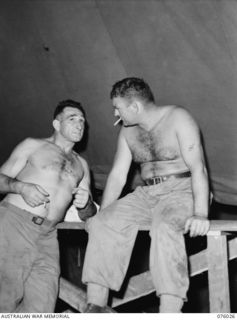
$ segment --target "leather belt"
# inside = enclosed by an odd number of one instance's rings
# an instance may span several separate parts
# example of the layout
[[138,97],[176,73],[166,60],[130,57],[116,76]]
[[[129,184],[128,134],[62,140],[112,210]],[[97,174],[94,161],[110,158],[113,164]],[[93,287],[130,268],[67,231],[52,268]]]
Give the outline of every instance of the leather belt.
[[55,227],[58,222],[57,221],[49,220],[46,218],[40,217],[42,216],[36,216],[36,215],[31,218],[33,219],[31,219],[34,224],[39,225],[44,225],[50,227]]
[[178,178],[182,178],[191,177],[191,172],[189,171],[186,172],[173,174],[172,174],[164,176],[159,176],[151,178],[144,180],[145,184],[148,185],[153,185],[161,183],[167,180],[172,177]]

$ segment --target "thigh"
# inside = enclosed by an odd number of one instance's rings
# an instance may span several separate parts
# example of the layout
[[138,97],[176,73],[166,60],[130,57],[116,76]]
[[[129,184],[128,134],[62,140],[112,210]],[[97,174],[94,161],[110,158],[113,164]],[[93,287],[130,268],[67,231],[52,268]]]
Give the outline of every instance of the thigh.
[[166,224],[173,228],[174,230],[183,232],[186,220],[193,215],[193,197],[191,192],[171,192],[170,194],[161,198],[159,204],[154,208],[153,213],[153,220],[152,224],[153,228],[158,227],[163,224]]
[[58,284],[60,271],[59,266],[59,256],[58,243],[56,237],[50,238],[40,239],[38,244],[38,252],[32,268],[24,287],[24,298],[21,306],[19,307],[18,312],[54,312],[55,305],[58,293]]
[[142,193],[142,188],[138,188],[133,192],[124,197],[114,202],[109,206],[99,212],[95,217],[95,219],[99,219],[104,223],[109,226],[115,226],[118,231],[122,229],[126,226],[133,224],[140,225],[146,225],[151,223],[151,211],[149,207],[149,204],[143,192]]
[[23,288],[24,282],[28,274],[31,267],[31,255],[29,251],[29,244],[26,240],[22,228],[20,233],[17,226],[17,222],[9,217],[10,214],[6,209],[4,214],[0,209],[0,215],[1,219],[0,224],[0,312],[14,312],[17,305],[21,300],[23,296],[24,289]]

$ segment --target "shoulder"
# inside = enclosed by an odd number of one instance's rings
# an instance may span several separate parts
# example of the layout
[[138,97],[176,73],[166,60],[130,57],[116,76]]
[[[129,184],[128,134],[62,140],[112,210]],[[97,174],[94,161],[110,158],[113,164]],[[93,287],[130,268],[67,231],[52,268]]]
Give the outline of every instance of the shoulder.
[[40,139],[28,137],[28,138],[25,139],[16,146],[16,149],[32,151],[38,148],[46,143],[46,141],[42,139]]
[[74,151],[73,152],[73,153],[76,157],[79,162],[80,162],[84,169],[89,170],[89,168],[87,160]]
[[184,107],[178,106],[173,106],[170,112],[170,118],[174,123],[174,127],[178,128],[182,128],[185,129],[185,127],[189,127],[189,126],[197,128],[198,126],[198,125],[192,114]]
[[184,107],[180,106],[171,106],[170,109],[170,115],[178,120],[186,119],[188,120],[192,119],[194,122],[194,119],[190,112]]

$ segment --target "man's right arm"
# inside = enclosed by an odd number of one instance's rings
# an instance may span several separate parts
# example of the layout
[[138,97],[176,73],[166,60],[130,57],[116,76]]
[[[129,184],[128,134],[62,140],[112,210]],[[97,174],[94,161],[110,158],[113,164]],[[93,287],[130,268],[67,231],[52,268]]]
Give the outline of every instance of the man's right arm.
[[6,162],[1,166],[0,171],[0,192],[3,193],[15,193],[20,194],[23,184],[22,182],[16,179],[16,177],[21,170],[23,169],[26,164],[28,156],[28,149],[29,139],[27,139],[22,142],[15,148],[10,156]]
[[44,203],[49,201],[48,198],[49,195],[43,188],[38,185],[33,184],[20,181],[16,177],[22,170],[25,166],[28,160],[29,156],[33,151],[36,147],[36,142],[32,139],[28,138],[22,142],[15,148],[10,156],[6,162],[1,166],[0,171],[0,193],[13,193],[20,194],[23,198],[27,204],[33,207]]
[[115,155],[113,166],[109,174],[106,184],[102,199],[101,208],[102,209],[110,205],[114,201],[118,199],[121,193],[126,182],[128,173],[131,163],[132,159],[132,155],[126,140],[124,136],[124,129],[122,128],[119,135],[116,154]]

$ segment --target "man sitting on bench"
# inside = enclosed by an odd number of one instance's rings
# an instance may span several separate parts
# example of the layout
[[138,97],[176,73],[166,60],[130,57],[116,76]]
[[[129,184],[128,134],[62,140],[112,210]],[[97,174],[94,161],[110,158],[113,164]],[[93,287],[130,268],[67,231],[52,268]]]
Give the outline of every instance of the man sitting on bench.
[[[127,270],[139,226],[144,225],[150,225],[151,246],[150,251],[150,269],[157,295],[160,299],[160,312],[180,312],[189,286],[189,280],[186,253],[183,234],[189,231],[191,236],[205,235],[209,228],[208,214],[209,200],[208,178],[198,126],[188,111],[183,108],[174,106],[157,106],[150,88],[142,79],[134,78],[127,78],[118,82],[113,86],[111,94],[115,116],[119,116],[123,123],[118,140],[118,144],[113,166],[109,175],[103,196],[100,212],[88,222],[89,238],[84,264],[82,280],[88,285],[87,290],[88,305],[85,312],[104,312],[103,308],[107,303],[109,289],[119,290]],[[125,184],[132,160],[140,164],[141,176],[145,183],[144,187],[139,187],[132,193],[117,201]]]

